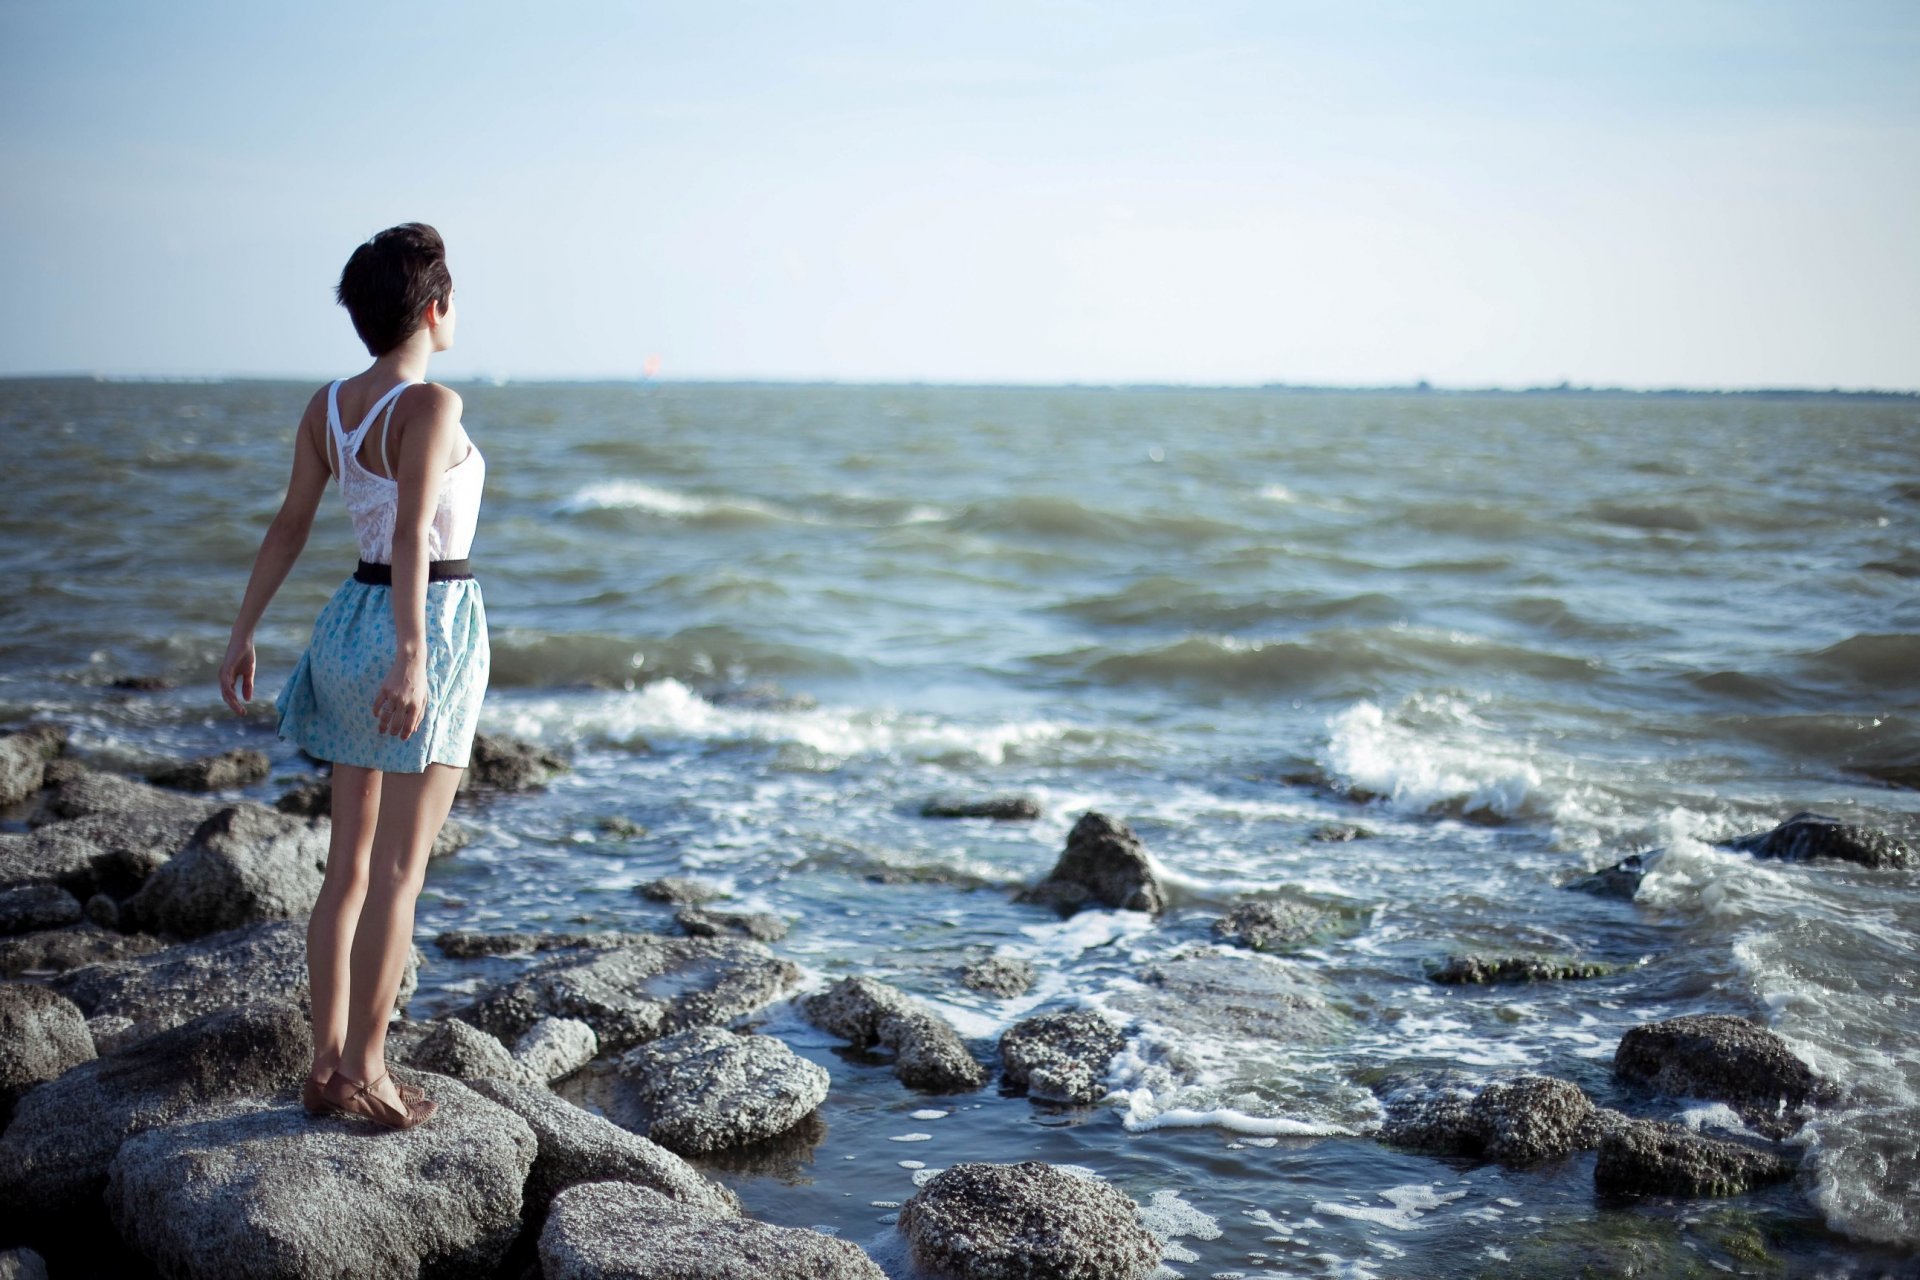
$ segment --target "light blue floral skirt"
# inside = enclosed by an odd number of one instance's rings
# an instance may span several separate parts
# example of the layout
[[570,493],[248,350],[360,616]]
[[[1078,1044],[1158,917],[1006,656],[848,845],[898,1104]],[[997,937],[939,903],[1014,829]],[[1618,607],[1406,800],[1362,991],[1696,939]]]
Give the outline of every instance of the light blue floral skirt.
[[390,586],[368,584],[349,576],[317,617],[310,643],[276,701],[280,734],[316,759],[386,771],[419,773],[431,762],[466,768],[490,671],[490,650],[482,594],[476,579],[429,581],[426,589],[427,707],[413,735],[403,738],[379,733],[373,710],[374,699],[393,662],[396,649]]

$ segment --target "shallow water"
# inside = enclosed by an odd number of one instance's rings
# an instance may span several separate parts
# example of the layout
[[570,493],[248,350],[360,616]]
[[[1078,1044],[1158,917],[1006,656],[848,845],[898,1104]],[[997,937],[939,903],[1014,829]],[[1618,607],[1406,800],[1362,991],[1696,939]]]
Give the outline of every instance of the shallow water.
[[[996,1093],[930,1100],[776,1008],[768,1026],[835,1073],[821,1134],[722,1171],[761,1217],[829,1228],[887,1254],[889,1203],[913,1192],[905,1160],[1050,1158],[1107,1175],[1180,1235],[1167,1264],[1182,1275],[1540,1275],[1623,1248],[1759,1274],[1883,1275],[1920,1248],[1920,996],[1914,978],[1917,873],[1755,863],[1708,844],[1811,807],[1920,837],[1920,794],[1875,779],[1920,764],[1920,404],[1894,401],[657,385],[466,386],[467,426],[490,460],[477,546],[495,653],[485,726],[567,748],[577,769],[542,795],[501,799],[464,813],[482,838],[430,871],[417,922],[430,965],[416,1012],[455,1002],[478,973],[438,958],[429,939],[444,927],[672,927],[630,887],[662,873],[699,874],[795,922],[780,950],[822,984],[851,971],[898,982],[983,1039],[1036,1008],[1129,1005],[1146,963],[1210,939],[1209,922],[1239,894],[1271,892],[1335,910],[1338,935],[1284,964],[1332,1012],[1314,1035],[1238,1043],[1148,1024],[1118,1061],[1106,1106],[1066,1114]],[[224,716],[211,681],[255,546],[281,495],[291,429],[311,386],[0,381],[0,558],[16,588],[0,619],[0,723],[45,717],[76,725],[75,748],[115,765],[252,743],[275,755],[274,794],[303,767],[264,727]],[[1370,1141],[1373,1081],[1401,1066],[1551,1071],[1621,1104],[1607,1071],[1620,1031],[1648,1019],[1705,1010],[1762,1017],[1848,1094],[1795,1138],[1815,1151],[1802,1183],[1727,1202],[1598,1200],[1588,1156],[1526,1173],[1392,1152]],[[1175,890],[1166,918],[1093,911],[1064,922],[1008,894],[1050,866],[1074,817],[1095,806],[1133,824]],[[355,550],[335,497],[260,633],[260,701],[270,700]],[[1625,966],[1598,981],[1463,992],[1427,982],[1428,966],[1461,949],[1581,955]],[[1655,845],[1673,850],[1632,904],[1561,892],[1570,876]],[[936,822],[917,816],[926,797],[1018,792],[1044,802],[1040,823]],[[1042,963],[1035,992],[1003,1003],[961,988],[954,966],[998,949]],[[1360,822],[1373,837],[1343,845],[1308,838],[1327,822]],[[115,692],[121,675],[166,677],[168,692]],[[614,839],[595,824],[617,813],[646,832]]]

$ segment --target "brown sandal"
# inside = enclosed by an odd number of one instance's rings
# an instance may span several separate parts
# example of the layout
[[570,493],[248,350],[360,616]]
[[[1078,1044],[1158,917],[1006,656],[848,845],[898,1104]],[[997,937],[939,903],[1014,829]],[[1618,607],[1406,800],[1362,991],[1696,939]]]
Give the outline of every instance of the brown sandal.
[[329,1095],[325,1099],[341,1112],[364,1116],[388,1128],[409,1129],[417,1126],[437,1111],[437,1103],[424,1096],[416,1103],[402,1095],[403,1107],[397,1109],[370,1090],[389,1074],[384,1070],[371,1081],[356,1082],[336,1071],[328,1081],[329,1087],[335,1080],[355,1084],[354,1090],[343,1100],[336,1100]]
[[[302,1081],[301,1100],[304,1109],[311,1115],[323,1116],[342,1112],[343,1108],[324,1095],[324,1082],[310,1075]],[[424,1091],[413,1085],[395,1080],[396,1089],[405,1103],[411,1107],[423,1101],[425,1097]]]

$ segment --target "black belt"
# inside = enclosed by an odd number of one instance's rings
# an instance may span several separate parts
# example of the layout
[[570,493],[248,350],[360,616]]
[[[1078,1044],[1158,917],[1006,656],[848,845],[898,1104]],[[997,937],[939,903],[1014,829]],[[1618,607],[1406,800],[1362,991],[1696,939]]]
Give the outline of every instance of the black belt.
[[[428,561],[426,578],[430,581],[469,579],[474,577],[469,558]],[[356,580],[371,585],[392,586],[392,564],[368,562],[364,559],[359,561],[353,575]]]

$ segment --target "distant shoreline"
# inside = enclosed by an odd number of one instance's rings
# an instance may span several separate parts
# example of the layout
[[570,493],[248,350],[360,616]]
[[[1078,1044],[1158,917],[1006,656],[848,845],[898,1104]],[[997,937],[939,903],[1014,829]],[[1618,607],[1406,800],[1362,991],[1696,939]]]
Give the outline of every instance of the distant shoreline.
[[[1134,383],[1067,382],[1050,383],[901,381],[863,381],[824,379],[650,379],[635,377],[562,378],[500,378],[481,375],[445,379],[451,385],[508,386],[630,386],[891,389],[1134,391],[1191,391],[1281,394],[1379,396],[1768,399],[1775,400],[1831,399],[1881,401],[1920,401],[1920,390],[1783,387],[1725,388],[1638,388],[1580,385],[1570,383],[1517,387],[1447,387],[1428,384],[1348,385],[1291,383],[1229,384],[1142,382]],[[245,375],[217,376],[48,373],[44,374],[0,374],[0,384],[85,382],[146,385],[206,385],[240,383],[302,383],[324,381],[319,375]]]

